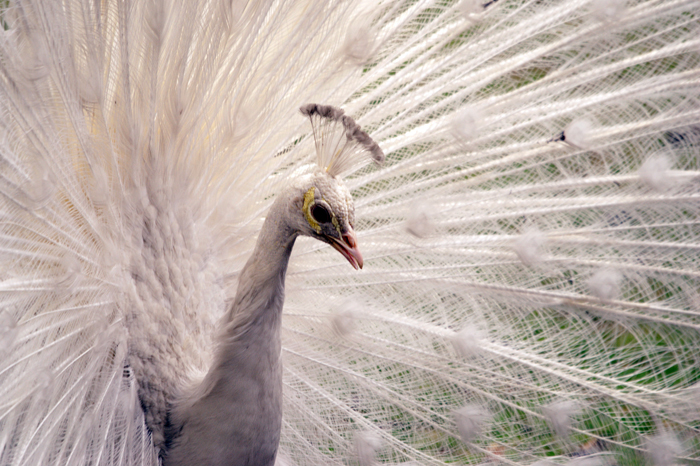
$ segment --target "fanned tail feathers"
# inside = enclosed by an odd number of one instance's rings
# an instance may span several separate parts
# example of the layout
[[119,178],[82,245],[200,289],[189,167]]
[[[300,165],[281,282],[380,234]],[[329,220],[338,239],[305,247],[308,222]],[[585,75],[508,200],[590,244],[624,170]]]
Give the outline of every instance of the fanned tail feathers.
[[[209,364],[212,337],[268,208],[282,183],[301,166],[315,161],[332,174],[342,173],[355,198],[357,241],[365,259],[364,271],[357,273],[325,245],[300,239],[290,262],[283,319],[284,415],[279,464],[564,464],[582,458],[594,464],[668,464],[700,461],[699,283],[700,225],[700,2],[696,0],[644,1],[388,1],[384,2],[242,1],[51,2],[11,1],[2,9],[0,39],[0,465],[156,465],[169,398],[181,385],[183,373],[196,378]],[[386,161],[381,167],[362,166],[358,151]]]

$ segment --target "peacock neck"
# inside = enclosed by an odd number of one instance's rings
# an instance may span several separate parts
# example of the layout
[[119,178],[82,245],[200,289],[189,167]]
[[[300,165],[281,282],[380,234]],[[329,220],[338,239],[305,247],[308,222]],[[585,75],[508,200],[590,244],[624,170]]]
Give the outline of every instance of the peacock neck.
[[249,325],[253,322],[265,321],[278,319],[283,306],[285,277],[289,259],[297,234],[284,223],[283,214],[275,203],[270,211],[262,227],[255,249],[240,274],[236,296],[229,307],[225,318],[227,322],[225,340],[232,342],[238,341],[247,335]]
[[235,298],[229,307],[225,318],[227,322],[212,372],[224,377],[231,376],[237,379],[248,376],[252,379],[267,375],[268,368],[270,377],[281,377],[281,365],[279,361],[281,349],[280,333],[281,317],[285,292],[285,277],[290,255],[297,235],[284,221],[284,213],[281,207],[282,203],[278,202],[273,205],[264,223],[253,253],[242,270]]
[[227,322],[219,343],[214,363],[201,385],[183,405],[174,409],[172,438],[164,462],[166,466],[187,464],[269,466],[274,464],[281,428],[282,379],[280,326],[284,295],[284,283],[288,262],[297,234],[285,222],[284,202],[276,202],[265,221],[253,253],[241,273],[237,293],[227,312]]

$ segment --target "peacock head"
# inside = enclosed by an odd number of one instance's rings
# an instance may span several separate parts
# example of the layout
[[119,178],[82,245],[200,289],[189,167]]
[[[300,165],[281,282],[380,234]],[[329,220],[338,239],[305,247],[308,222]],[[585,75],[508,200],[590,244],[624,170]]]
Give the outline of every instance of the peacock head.
[[298,226],[299,233],[324,241],[340,252],[356,269],[363,267],[363,258],[358,248],[354,227],[354,203],[349,190],[340,178],[340,174],[356,170],[365,164],[371,159],[380,164],[384,159],[384,154],[377,144],[357,125],[353,119],[345,115],[343,110],[335,107],[313,104],[308,104],[300,108],[302,113],[310,118],[313,130],[319,171],[300,180],[300,191],[304,193],[300,200],[303,217]]
[[303,196],[300,203],[303,216],[303,220],[299,229],[300,233],[320,240],[329,244],[343,255],[355,269],[362,268],[363,264],[362,256],[358,248],[354,227],[354,203],[349,191],[343,182],[337,177],[332,177],[324,173],[316,173],[309,178],[307,182],[302,185]]

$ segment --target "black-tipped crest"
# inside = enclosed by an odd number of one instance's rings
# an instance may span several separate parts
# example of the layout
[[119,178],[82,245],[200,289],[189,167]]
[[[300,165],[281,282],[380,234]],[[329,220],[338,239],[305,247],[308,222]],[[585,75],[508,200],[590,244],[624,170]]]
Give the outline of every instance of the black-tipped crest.
[[300,108],[301,113],[309,117],[312,125],[316,148],[318,165],[331,176],[336,176],[346,172],[358,169],[368,162],[367,155],[377,164],[381,164],[385,157],[383,152],[376,142],[350,117],[344,114],[344,110],[332,106],[313,104],[307,104]]

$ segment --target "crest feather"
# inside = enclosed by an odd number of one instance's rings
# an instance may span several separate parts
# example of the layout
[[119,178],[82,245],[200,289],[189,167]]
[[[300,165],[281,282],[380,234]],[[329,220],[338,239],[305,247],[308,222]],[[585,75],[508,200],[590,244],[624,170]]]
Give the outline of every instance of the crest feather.
[[359,169],[371,159],[380,165],[385,159],[384,153],[375,141],[350,117],[344,114],[344,110],[332,106],[313,104],[307,104],[300,108],[301,113],[309,117],[313,131],[316,149],[318,165],[330,175],[334,177],[347,172]]

